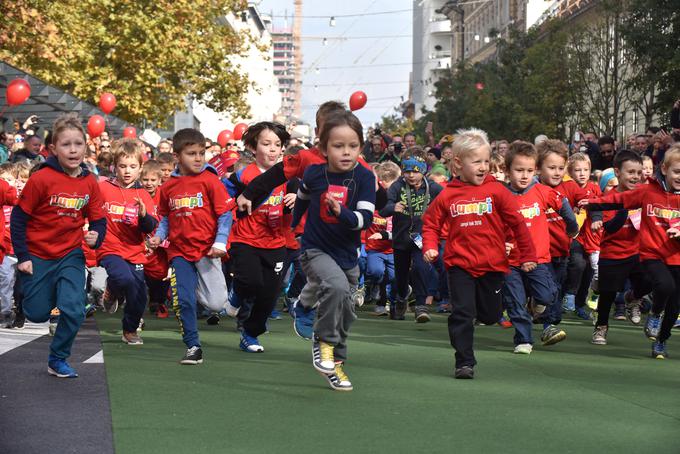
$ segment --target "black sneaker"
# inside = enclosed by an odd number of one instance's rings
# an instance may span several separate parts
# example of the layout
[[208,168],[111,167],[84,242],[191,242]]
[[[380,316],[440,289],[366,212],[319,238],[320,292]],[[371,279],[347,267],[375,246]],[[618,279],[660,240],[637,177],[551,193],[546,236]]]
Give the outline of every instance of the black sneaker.
[[15,314],[12,326],[13,329],[24,329],[25,321],[25,316],[23,312],[19,312]]
[[215,326],[219,324],[220,320],[219,314],[215,313],[213,313],[207,318],[206,322],[208,325]]
[[407,302],[398,300],[394,302],[396,303],[390,305],[390,319],[395,320],[405,320],[405,316],[407,309]]
[[474,377],[474,371],[473,367],[469,366],[463,366],[455,369],[454,375],[455,379],[473,379]]
[[202,353],[202,349],[198,346],[194,346],[187,349],[187,350],[183,358],[181,359],[180,364],[187,365],[195,365],[203,363]]
[[428,307],[424,305],[420,305],[415,307],[415,321],[418,323],[426,323],[430,321],[432,320],[430,319]]

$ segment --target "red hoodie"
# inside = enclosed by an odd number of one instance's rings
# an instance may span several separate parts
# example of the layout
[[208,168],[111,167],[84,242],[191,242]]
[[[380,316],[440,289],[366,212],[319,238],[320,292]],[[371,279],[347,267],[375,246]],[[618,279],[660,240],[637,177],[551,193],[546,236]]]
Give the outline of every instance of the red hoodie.
[[641,215],[639,235],[640,260],[660,260],[669,265],[680,265],[680,240],[669,238],[666,232],[670,227],[680,222],[680,194],[674,194],[666,191],[658,181],[651,181],[646,185],[639,185],[634,191],[618,192],[609,192],[605,196],[590,200],[589,210],[613,210],[624,209],[633,210],[641,208]]
[[488,174],[483,183],[478,186],[463,183],[458,178],[450,182],[429,207],[423,217],[423,250],[438,250],[441,229],[448,225],[449,232],[444,253],[444,261],[447,267],[460,267],[475,277],[481,276],[488,272],[509,272],[509,264],[505,249],[506,227],[511,228],[518,243],[521,263],[536,262],[536,253],[524,219],[520,213],[517,198],[504,186]]

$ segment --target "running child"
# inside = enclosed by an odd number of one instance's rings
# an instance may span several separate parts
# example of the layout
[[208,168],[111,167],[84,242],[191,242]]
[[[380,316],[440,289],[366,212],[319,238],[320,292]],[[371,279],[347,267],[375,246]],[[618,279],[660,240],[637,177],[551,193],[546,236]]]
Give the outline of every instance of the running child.
[[97,251],[97,263],[106,270],[108,297],[115,300],[126,300],[122,322],[122,341],[129,345],[140,345],[144,343],[137,331],[147,303],[147,289],[144,276],[144,265],[146,261],[146,253],[145,236],[153,232],[158,223],[155,204],[138,180],[142,169],[144,148],[142,143],[136,139],[124,138],[113,142],[114,165],[115,177],[101,182],[100,187],[107,219],[108,231],[105,240]]
[[680,232],[678,220],[680,213],[680,145],[676,144],[667,151],[656,175],[656,180],[651,180],[649,184],[637,186],[634,190],[621,192],[613,191],[603,197],[583,201],[581,205],[587,205],[588,210],[641,210],[639,237],[639,255],[643,270],[651,282],[653,291],[653,305],[648,316],[645,328],[645,334],[652,342],[652,358],[667,359],[666,342],[671,335],[671,330],[678,317],[680,296]]
[[543,321],[544,328],[541,338],[543,345],[552,345],[566,339],[566,332],[554,325],[560,321],[551,315],[559,311],[555,306],[561,307],[556,298],[558,291],[551,269],[550,240],[547,211],[551,210],[561,216],[564,221],[567,235],[573,237],[578,233],[578,225],[569,203],[558,193],[550,187],[540,184],[535,177],[538,159],[538,154],[533,145],[527,142],[515,141],[510,146],[505,156],[506,175],[508,180],[507,187],[517,199],[520,213],[525,221],[535,247],[538,264],[534,270],[522,271],[515,247],[510,253],[510,272],[506,275],[502,293],[504,306],[515,329],[515,344],[514,353],[528,354],[532,352],[533,338],[531,333],[533,321],[526,309],[527,289],[533,298],[534,313]]
[[[249,214],[236,219],[231,232],[229,254],[234,275],[233,290],[242,306],[249,307],[249,313],[241,322],[241,337],[239,346],[244,352],[255,353],[263,352],[264,348],[257,338],[267,330],[266,323],[276,303],[285,271],[283,267],[286,256],[286,239],[283,233],[284,200],[287,185],[283,184],[275,188],[270,194],[268,199]],[[245,148],[255,153],[255,161],[243,169],[231,175],[230,180],[234,185],[229,187],[242,188],[255,178],[270,168],[280,160],[284,146],[290,137],[284,126],[277,123],[267,122],[260,122],[249,127],[243,137]]]
[[426,212],[423,221],[423,247],[425,260],[432,263],[439,255],[440,234],[443,227],[448,227],[448,235],[443,259],[448,270],[450,301],[452,308],[448,321],[449,337],[455,352],[455,366],[454,377],[458,379],[473,379],[476,361],[473,348],[474,319],[486,324],[496,324],[501,317],[502,311],[501,291],[505,274],[509,271],[505,242],[507,227],[511,229],[518,246],[521,268],[526,273],[536,268],[536,256],[534,247],[516,198],[504,186],[489,175],[490,146],[485,132],[477,129],[459,130],[453,143],[452,174],[456,175]]
[[[18,260],[17,270],[23,296],[23,310],[27,319],[34,322],[46,322],[53,308],[59,308],[60,315],[48,357],[48,374],[62,378],[73,378],[79,375],[67,362],[73,342],[85,317],[85,259],[81,246],[83,238],[88,246],[97,249],[106,237],[106,215],[102,208],[103,202],[96,178],[87,169],[83,162],[87,147],[85,134],[81,121],[76,115],[68,114],[57,119],[53,128],[53,139],[50,145],[51,155],[29,179],[11,216],[12,243]],[[87,217],[89,221],[89,231],[84,234],[82,228]]]
[[226,245],[231,225],[234,203],[227,193],[214,170],[205,164],[205,137],[195,129],[186,128],[178,131],[173,138],[173,150],[178,162],[176,170],[172,172],[170,179],[161,187],[159,215],[163,217],[154,237],[149,240],[150,246],[156,248],[165,239],[170,240],[167,252],[172,270],[171,285],[173,308],[179,321],[182,337],[187,349],[180,363],[186,365],[194,365],[203,363],[203,355],[197,325],[197,298],[211,310],[218,312],[226,306],[227,290],[220,259],[226,254]]
[[328,163],[312,165],[305,170],[294,210],[293,227],[297,225],[304,212],[309,212],[302,237],[301,265],[312,288],[317,290],[315,294],[302,293],[301,298],[312,298],[304,304],[310,308],[318,300],[317,318],[314,324],[313,365],[328,381],[333,390],[350,391],[353,387],[342,366],[347,359],[347,341],[351,325],[356,317],[351,293],[359,284],[358,252],[361,245],[360,232],[370,226],[375,208],[375,178],[372,172],[357,162],[363,145],[363,132],[360,120],[349,111],[330,113],[325,119],[320,135],[319,148]]

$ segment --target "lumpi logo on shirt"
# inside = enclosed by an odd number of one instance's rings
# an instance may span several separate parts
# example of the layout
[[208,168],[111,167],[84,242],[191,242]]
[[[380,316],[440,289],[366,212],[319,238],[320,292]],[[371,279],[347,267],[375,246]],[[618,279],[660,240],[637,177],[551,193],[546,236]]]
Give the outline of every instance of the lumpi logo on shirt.
[[462,215],[474,214],[480,216],[487,214],[491,214],[493,211],[493,202],[491,197],[487,197],[484,201],[458,201],[451,204],[450,209],[452,217],[456,217]]
[[673,208],[651,204],[646,204],[646,212],[647,216],[660,218],[664,219],[669,220],[680,218],[680,210]]
[[69,209],[80,211],[89,201],[90,195],[79,196],[76,194],[72,194],[58,193],[60,194],[50,196],[49,205],[60,208]]
[[536,201],[533,205],[526,207],[528,206],[522,206],[519,211],[525,219],[532,219],[536,217],[540,216],[541,212],[539,204]]
[[170,210],[178,210],[183,208],[187,208],[191,209],[204,207],[203,194],[200,192],[194,195],[184,195],[180,197],[170,198],[169,202],[169,206]]

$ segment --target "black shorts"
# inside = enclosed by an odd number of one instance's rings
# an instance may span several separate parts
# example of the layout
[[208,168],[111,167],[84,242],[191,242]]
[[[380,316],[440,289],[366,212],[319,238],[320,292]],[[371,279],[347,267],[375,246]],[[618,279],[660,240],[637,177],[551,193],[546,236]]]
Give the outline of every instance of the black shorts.
[[639,255],[635,255],[624,259],[606,259],[600,258],[598,265],[598,288],[599,292],[620,292],[624,290],[626,282],[629,278],[634,285],[644,280],[644,272],[639,260]]

